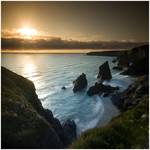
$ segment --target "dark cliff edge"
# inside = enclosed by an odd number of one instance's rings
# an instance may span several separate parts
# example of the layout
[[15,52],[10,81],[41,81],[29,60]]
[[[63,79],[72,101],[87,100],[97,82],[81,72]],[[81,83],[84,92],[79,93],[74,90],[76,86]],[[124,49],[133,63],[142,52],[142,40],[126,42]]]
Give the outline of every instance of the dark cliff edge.
[[149,54],[149,48],[148,44],[143,46],[137,47],[119,55],[117,60],[118,62],[118,66],[125,67],[128,69],[121,74],[130,75],[136,77],[135,82],[131,85],[124,91],[121,93],[116,93],[112,95],[112,99],[113,104],[117,106],[120,109],[121,113],[120,115],[112,119],[107,125],[103,127],[99,127],[85,131],[69,148],[84,149],[96,149],[94,148],[101,149],[148,149],[149,147],[149,74],[148,76],[149,68]]
[[34,84],[30,81],[15,73],[3,67],[1,69],[2,76],[1,81],[2,85],[1,106],[1,130],[2,148],[66,148],[76,137],[76,124],[72,121],[66,121],[65,126],[64,128],[56,117],[55,119],[51,111],[43,108],[41,103],[36,94]]
[[125,49],[127,50],[118,50],[114,51],[116,50],[110,51],[95,51],[91,52],[93,51],[86,53],[86,55],[93,56],[111,56],[109,57],[115,56],[119,56],[123,54],[121,53],[125,53],[129,50]]

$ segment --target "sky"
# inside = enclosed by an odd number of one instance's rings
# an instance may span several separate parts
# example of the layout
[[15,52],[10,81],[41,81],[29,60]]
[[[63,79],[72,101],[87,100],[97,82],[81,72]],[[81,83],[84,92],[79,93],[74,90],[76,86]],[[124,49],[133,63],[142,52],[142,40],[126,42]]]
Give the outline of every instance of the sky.
[[[124,2],[118,1],[109,2],[99,1],[92,2],[84,1],[86,2],[74,1],[70,2],[56,1],[55,2],[49,1],[41,2],[43,1],[29,2],[30,1],[21,2],[17,1],[11,2],[2,1],[2,16],[1,18],[2,38],[6,38],[4,43],[2,39],[2,46],[7,43],[6,40],[9,40],[9,44],[15,42],[13,41],[10,42],[10,37],[12,41],[17,39],[29,42],[37,40],[43,40],[47,39],[52,40],[56,43],[57,42],[63,41],[63,44],[69,41],[78,41],[83,44],[93,41],[100,41],[111,42],[115,41],[124,42],[148,42],[149,30],[149,13],[148,2],[140,1],[141,2],[129,1]],[[29,35],[27,38],[27,35],[23,36],[24,32],[19,34],[17,31],[22,28],[26,28],[33,29],[28,31],[29,33],[33,30],[36,30],[38,34],[34,35]]]

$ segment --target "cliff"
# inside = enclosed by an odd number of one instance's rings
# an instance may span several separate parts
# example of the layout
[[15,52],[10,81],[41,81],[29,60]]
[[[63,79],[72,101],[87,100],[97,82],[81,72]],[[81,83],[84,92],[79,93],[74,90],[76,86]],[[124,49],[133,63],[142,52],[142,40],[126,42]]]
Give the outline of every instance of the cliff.
[[125,75],[140,76],[146,74],[150,73],[149,72],[149,45],[144,45],[142,46],[136,47],[132,49],[118,57],[118,66],[121,67],[119,66],[123,67],[127,67],[127,69],[121,74]]
[[112,102],[120,109],[121,113],[120,115],[112,119],[110,123],[103,127],[91,129],[84,132],[69,148],[84,149],[96,149],[94,148],[101,149],[148,149],[149,147],[149,79],[148,75],[149,71],[149,45],[142,45],[144,46],[137,47],[118,55],[117,62],[118,60],[118,67],[127,68],[122,74],[132,75],[132,76],[136,77],[136,81],[131,85],[127,89],[121,93],[117,93],[112,96]]
[[[57,118],[54,118],[52,113],[50,110],[46,110],[42,107],[41,103],[36,94],[34,84],[30,81],[14,73],[3,67],[1,70],[2,76],[1,80],[2,84],[2,95],[1,100],[2,108],[1,117],[2,129],[1,127],[2,135],[2,148],[64,148],[68,146],[72,141],[75,137],[76,131],[76,127],[73,121],[70,123],[68,120],[65,124],[65,128],[64,129]],[[69,122],[69,131],[74,133],[68,133],[68,122]]]

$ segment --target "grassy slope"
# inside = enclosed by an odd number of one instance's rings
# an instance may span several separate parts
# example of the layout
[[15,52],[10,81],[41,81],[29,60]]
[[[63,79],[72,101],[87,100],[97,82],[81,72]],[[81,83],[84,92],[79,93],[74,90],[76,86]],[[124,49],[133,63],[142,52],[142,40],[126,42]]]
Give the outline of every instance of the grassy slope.
[[109,148],[136,148],[148,148],[148,138],[149,134],[148,117],[148,95],[145,95],[142,99],[140,103],[133,108],[128,110],[112,120],[107,126],[101,128],[97,128],[91,129],[82,134],[80,138],[71,145],[71,148],[84,148],[82,149],[89,148],[93,148],[91,149],[98,148],[104,148],[102,149]]
[[[2,141],[2,148],[38,148],[42,147],[57,148],[62,147],[61,143],[57,134],[50,124],[45,120],[45,118],[40,115],[40,112],[42,112],[42,106],[35,93],[34,85],[28,80],[10,71],[3,68],[2,69],[2,97],[1,101],[2,107]],[[49,137],[48,143],[46,143],[48,138]]]

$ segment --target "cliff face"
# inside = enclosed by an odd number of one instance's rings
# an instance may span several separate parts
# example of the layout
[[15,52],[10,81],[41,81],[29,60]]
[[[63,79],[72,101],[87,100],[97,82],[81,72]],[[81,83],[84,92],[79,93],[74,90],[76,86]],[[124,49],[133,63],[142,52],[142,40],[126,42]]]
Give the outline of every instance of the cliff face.
[[2,86],[2,98],[1,96],[2,111],[1,115],[2,121],[2,129],[1,127],[2,135],[2,148],[64,148],[70,143],[72,139],[68,140],[67,136],[64,134],[64,130],[58,119],[54,118],[52,112],[49,110],[45,110],[42,106],[40,101],[37,96],[35,92],[35,88],[32,82],[10,71],[3,67],[2,68],[2,80],[1,78]]
[[134,76],[137,76],[147,74],[149,73],[149,45],[144,45],[142,46],[136,47],[130,50],[122,55],[118,58],[119,62],[118,61],[118,66],[124,67],[128,67],[128,69],[121,74],[123,74],[127,75],[126,74]]

